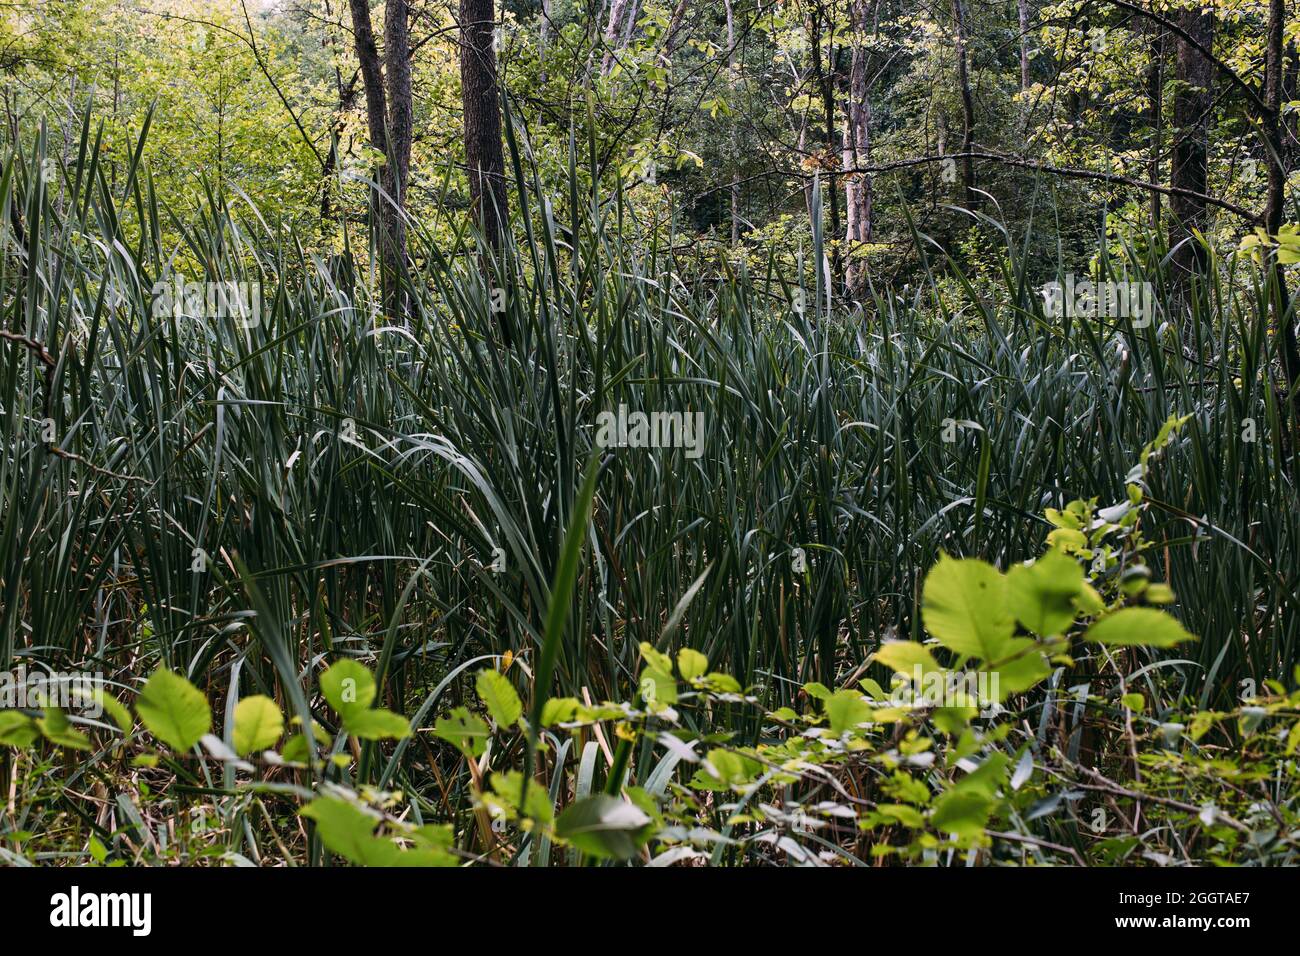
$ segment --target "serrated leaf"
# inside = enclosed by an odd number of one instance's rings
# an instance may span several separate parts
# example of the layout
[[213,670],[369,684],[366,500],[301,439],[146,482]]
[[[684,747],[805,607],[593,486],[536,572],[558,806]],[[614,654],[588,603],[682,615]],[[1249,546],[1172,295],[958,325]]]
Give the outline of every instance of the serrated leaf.
[[61,709],[56,707],[47,707],[44,711],[44,716],[36,719],[36,723],[43,735],[51,742],[57,745],[74,749],[87,750],[91,749],[90,740],[85,734],[75,729]]
[[486,669],[479,672],[475,684],[477,695],[500,728],[506,728],[516,725],[523,711],[522,704],[516,691],[508,678],[492,669]]
[[449,742],[469,758],[477,758],[484,752],[490,732],[487,723],[464,707],[458,707],[436,721],[433,732],[438,737]]
[[887,641],[875,652],[874,658],[898,673],[910,678],[914,676],[918,667],[922,675],[943,669],[934,659],[928,648],[916,642],[908,641]]
[[1053,549],[1030,565],[1018,565],[1011,568],[1007,575],[1007,599],[1009,609],[1025,628],[1043,637],[1053,636],[1062,633],[1073,623],[1076,613],[1075,600],[1080,594],[1084,581],[1083,569],[1077,561]]
[[978,791],[948,790],[936,800],[931,822],[936,828],[963,838],[972,838],[981,835],[991,814],[993,802]]
[[1085,634],[1086,639],[1110,646],[1147,646],[1159,648],[1169,648],[1186,641],[1195,640],[1173,616],[1153,608],[1126,608],[1110,614],[1094,623]]
[[541,713],[541,726],[549,727],[559,723],[569,722],[573,720],[580,706],[580,702],[576,698],[568,697],[562,698],[550,698],[544,703]]
[[927,630],[945,646],[960,654],[987,660],[996,660],[1014,631],[1014,618],[1007,608],[1005,577],[993,566],[975,559],[955,559],[943,554],[927,576],[923,589],[922,616]]
[[682,647],[678,652],[677,659],[678,671],[683,679],[688,680],[702,676],[708,671],[708,658],[703,654],[695,650]]
[[665,654],[657,650],[648,642],[642,641],[639,646],[640,652],[647,665],[656,669],[661,672],[671,674],[673,669],[671,659]]
[[351,712],[367,710],[375,700],[377,690],[374,678],[370,671],[358,662],[349,658],[341,658],[320,675],[320,688],[327,701],[344,720]]
[[824,703],[825,710],[832,732],[838,735],[857,728],[859,724],[866,722],[872,717],[873,710],[860,693],[846,688],[833,693]]
[[272,747],[279,741],[284,729],[283,715],[273,700],[265,695],[255,695],[241,699],[235,709],[233,736],[234,751],[240,756]]
[[211,712],[206,696],[181,675],[160,667],[151,677],[137,699],[136,710],[145,726],[155,737],[174,750],[181,752],[190,751],[211,728]]
[[350,734],[364,740],[403,739],[411,734],[410,721],[406,718],[387,709],[376,708],[353,712],[345,716],[343,721],[344,729]]
[[654,667],[649,666],[642,670],[639,685],[641,698],[648,704],[673,705],[678,699],[676,682],[671,673],[671,666],[669,671],[661,671]]
[[0,710],[0,745],[24,748],[29,746],[40,736],[40,732],[35,723],[31,718],[17,711],[11,710]]

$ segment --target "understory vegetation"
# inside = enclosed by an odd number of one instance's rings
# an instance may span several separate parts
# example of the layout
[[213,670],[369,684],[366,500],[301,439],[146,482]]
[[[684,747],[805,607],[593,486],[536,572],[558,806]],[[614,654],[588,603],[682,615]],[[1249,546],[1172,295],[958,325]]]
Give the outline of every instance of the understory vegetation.
[[[1269,322],[1281,275],[1274,246],[1216,253],[1204,283],[1173,285],[1162,238],[1100,243],[1091,280],[1151,284],[1153,316],[1055,315],[1037,275],[991,209],[970,218],[986,246],[977,263],[960,261],[914,229],[921,282],[876,288],[857,306],[826,293],[820,228],[798,262],[678,261],[676,241],[630,243],[621,195],[580,174],[579,144],[570,143],[567,197],[552,202],[508,130],[520,228],[497,249],[463,229],[450,240],[408,217],[403,321],[385,318],[364,231],[327,254],[233,196],[174,211],[154,193],[143,133],[127,170],[108,177],[88,113],[72,163],[50,162],[44,138],[3,158],[0,282],[0,659],[29,671],[98,675],[72,695],[0,711],[0,856],[12,864],[740,865],[1275,864],[1297,863],[1297,683],[1295,423]],[[602,447],[597,417],[617,411],[703,413],[693,447]],[[215,321],[175,283],[177,276],[257,296]]]

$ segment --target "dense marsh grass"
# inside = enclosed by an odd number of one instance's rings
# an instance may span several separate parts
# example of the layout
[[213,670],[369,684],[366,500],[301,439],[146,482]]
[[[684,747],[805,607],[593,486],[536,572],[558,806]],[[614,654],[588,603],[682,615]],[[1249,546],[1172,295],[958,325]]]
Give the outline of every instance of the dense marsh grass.
[[[1161,666],[1181,692],[1206,705],[1235,699],[1242,680],[1289,679],[1299,628],[1293,611],[1300,523],[1266,321],[1271,281],[1248,261],[1221,261],[1209,287],[1175,295],[1158,251],[1101,256],[1096,277],[1153,283],[1159,312],[1155,323],[1051,317],[1013,239],[985,221],[1000,270],[973,278],[917,235],[928,281],[910,289],[877,288],[863,306],[827,305],[819,280],[675,257],[673,242],[632,247],[617,196],[581,193],[573,174],[566,203],[576,221],[556,224],[535,180],[516,157],[520,229],[492,268],[507,293],[501,315],[472,239],[448,243],[413,221],[406,321],[383,319],[365,254],[325,254],[261,218],[243,197],[212,197],[204,210],[172,210],[154,193],[140,147],[127,171],[109,179],[88,120],[76,163],[42,177],[45,143],[3,159],[0,375],[0,657],[101,670],[133,683],[162,661],[208,687],[276,695],[304,714],[309,673],[342,654],[376,664],[389,700],[428,707],[468,662],[510,651],[532,668],[574,499],[593,451],[603,454],[587,551],[554,674],[557,693],[618,698],[634,684],[639,641],[657,641],[678,600],[700,583],[673,637],[783,703],[807,680],[842,681],[886,636],[918,634],[918,583],[941,550],[1009,564],[1038,554],[1048,529],[1041,512],[1082,496],[1119,501],[1130,465],[1171,413],[1193,418],[1153,482],[1155,558],[1180,597],[1174,611],[1201,641]],[[682,448],[594,449],[596,414],[618,409],[704,412],[703,455],[692,459]],[[260,283],[259,323],[155,314],[154,284],[176,270],[192,281]]]

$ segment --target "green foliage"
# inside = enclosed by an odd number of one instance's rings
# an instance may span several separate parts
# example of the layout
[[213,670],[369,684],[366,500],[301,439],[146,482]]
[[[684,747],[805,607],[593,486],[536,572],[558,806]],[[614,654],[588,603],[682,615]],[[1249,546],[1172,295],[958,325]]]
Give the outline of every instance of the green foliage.
[[632,857],[652,834],[652,818],[630,801],[602,794],[598,794],[573,803],[556,819],[556,836],[568,842],[584,853],[603,858],[624,859]]
[[[77,659],[91,622],[118,687],[158,666],[134,705],[148,737],[104,697],[109,724],[58,711],[0,713],[33,858],[151,863],[766,863],[1295,862],[1296,616],[1288,614],[1297,499],[1284,468],[1286,426],[1269,390],[1268,277],[1243,260],[1226,265],[1214,316],[1193,302],[1185,324],[1202,338],[1175,345],[1164,331],[1047,321],[1012,245],[983,244],[991,269],[970,280],[949,260],[918,290],[884,289],[858,312],[826,307],[801,274],[704,268],[605,231],[611,209],[598,197],[561,227],[532,196],[537,245],[505,248],[517,342],[505,347],[472,247],[413,220],[409,328],[379,328],[364,258],[299,256],[250,207],[219,196],[187,228],[187,252],[207,276],[257,277],[276,290],[257,329],[170,319],[149,308],[147,279],[164,274],[171,256],[155,204],[144,169],[116,176],[94,150],[65,174],[61,199],[42,186],[39,160],[10,156],[0,178],[0,199],[19,214],[37,253],[18,257],[7,231],[0,290],[7,325],[32,341],[3,340],[1,521],[0,544],[0,649]],[[700,459],[678,449],[593,448],[594,415],[619,406],[708,409]],[[100,824],[63,749],[114,784],[114,830]],[[1162,280],[1159,258],[1133,251],[1099,268]],[[211,706],[225,700],[229,747],[211,735]],[[33,440],[48,402],[60,443]],[[162,846],[146,821],[166,818],[180,835]],[[1258,414],[1260,442],[1228,440]],[[37,347],[64,358],[64,373],[49,372]],[[1236,701],[1237,681],[1257,678],[1258,692]]]
[[273,700],[261,694],[241,699],[235,709],[233,740],[235,752],[242,757],[254,751],[261,750],[274,746],[283,734],[284,727],[283,716]]
[[212,720],[210,707],[203,693],[181,675],[161,667],[153,673],[137,698],[136,709],[145,727],[158,739],[172,749],[183,752],[191,749],[210,731]]
[[523,711],[522,704],[516,691],[505,676],[494,670],[484,670],[479,673],[475,686],[479,698],[499,727],[510,727],[519,721]]
[[399,739],[410,735],[410,724],[404,717],[382,708],[370,708],[377,695],[377,685],[371,672],[354,660],[343,658],[331,665],[320,677],[321,692],[341,717],[344,727],[350,734],[366,740]]

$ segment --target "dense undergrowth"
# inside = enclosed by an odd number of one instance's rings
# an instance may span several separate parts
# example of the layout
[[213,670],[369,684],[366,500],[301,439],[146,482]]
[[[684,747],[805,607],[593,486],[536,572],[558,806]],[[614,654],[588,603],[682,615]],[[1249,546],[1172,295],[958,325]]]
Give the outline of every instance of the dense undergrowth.
[[[815,268],[799,276],[686,259],[672,236],[632,244],[618,197],[571,190],[553,205],[521,185],[516,239],[492,262],[468,239],[448,249],[413,222],[403,318],[383,318],[367,249],[326,256],[233,198],[197,211],[165,209],[140,158],[110,183],[88,121],[78,160],[66,168],[35,151],[3,161],[0,369],[0,657],[7,666],[104,675],[102,720],[42,707],[5,713],[0,853],[10,862],[162,862],[579,863],[608,858],[688,863],[1295,862],[1297,498],[1268,318],[1273,273],[1234,253],[1215,261],[1210,282],[1173,290],[1159,245],[1102,251],[1093,278],[1152,284],[1155,321],[1054,315],[1012,238],[981,216],[996,265],[971,275],[917,234],[922,286],[878,289],[860,306],[828,301]],[[598,448],[597,414],[618,409],[703,413],[699,448]],[[157,304],[179,274],[184,281],[257,283],[256,316],[213,317],[206,303]],[[908,697],[915,668],[1001,675],[1000,692],[936,705]]]

